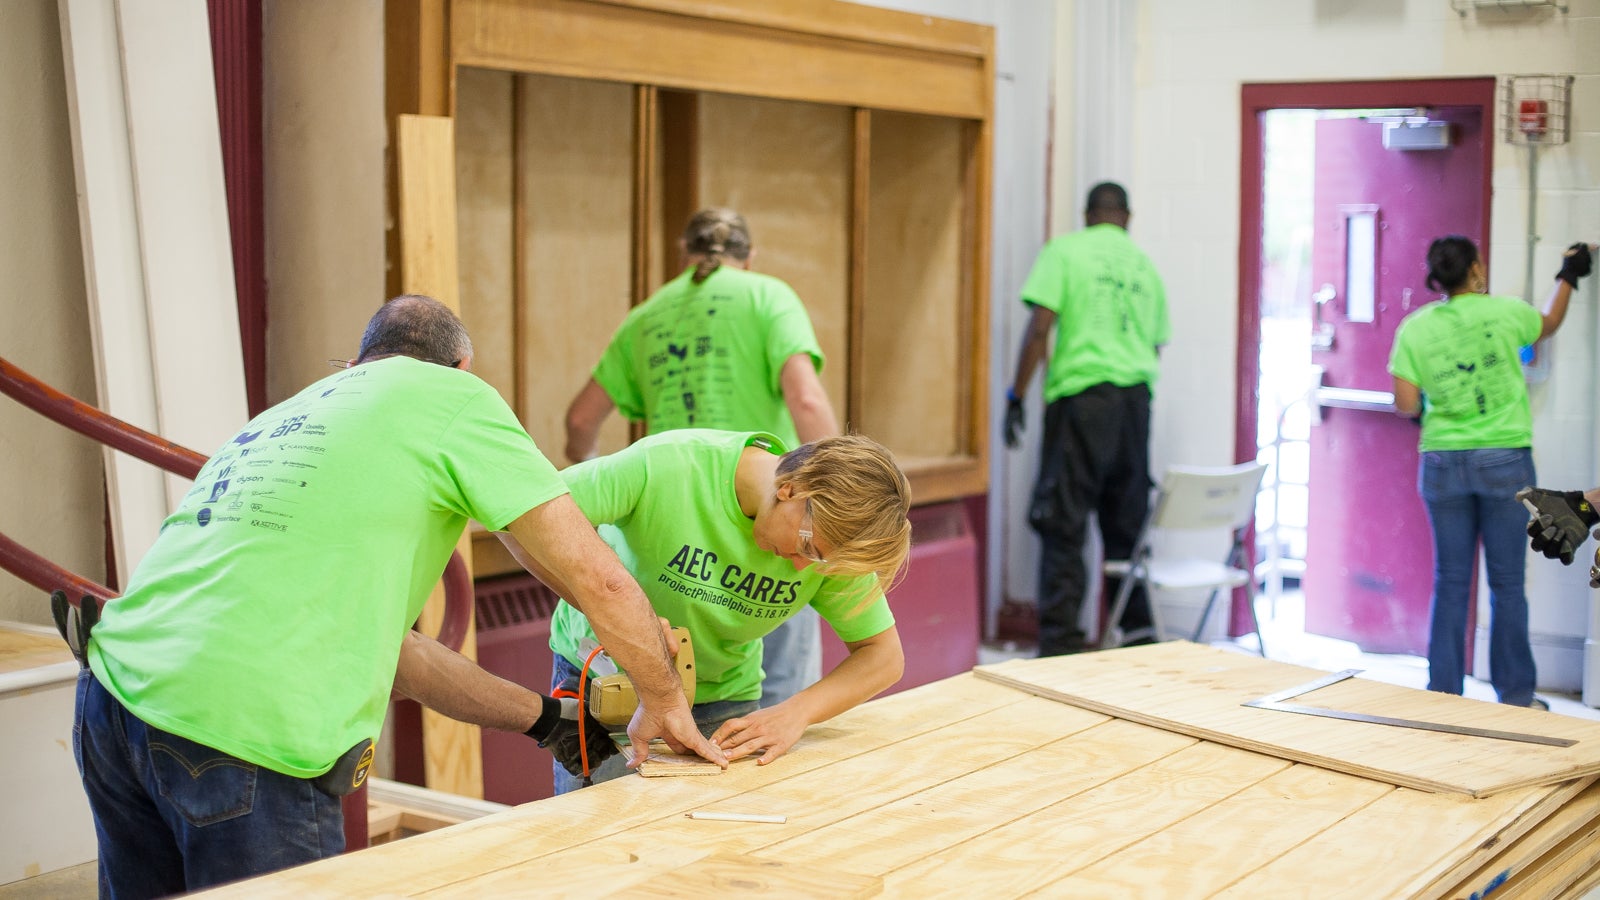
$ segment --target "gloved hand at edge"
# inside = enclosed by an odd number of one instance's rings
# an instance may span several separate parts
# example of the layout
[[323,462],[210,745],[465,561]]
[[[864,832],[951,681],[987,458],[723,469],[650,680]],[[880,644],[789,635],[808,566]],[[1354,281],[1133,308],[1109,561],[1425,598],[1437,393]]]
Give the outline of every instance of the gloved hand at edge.
[[1592,256],[1588,245],[1583,242],[1578,242],[1571,245],[1564,253],[1561,268],[1555,278],[1567,282],[1572,288],[1577,289],[1579,279],[1590,274],[1592,270]]
[[1008,448],[1015,448],[1019,446],[1021,441],[1021,435],[1025,428],[1025,415],[1022,398],[1018,397],[1013,390],[1008,388],[1007,393],[1007,405],[1004,420],[1004,439]]
[[[544,708],[539,718],[525,733],[551,752],[552,756],[572,775],[581,777],[584,773],[582,748],[586,745],[588,750],[588,767],[590,775],[607,759],[619,752],[606,727],[591,715],[584,704],[572,697],[560,698],[543,697]],[[578,724],[580,715],[584,718],[583,737],[581,744]]]
[[1588,529],[1600,523],[1600,516],[1580,491],[1552,491],[1535,487],[1526,487],[1514,496],[1533,514],[1527,526],[1531,548],[1551,559],[1559,558],[1563,565],[1571,565],[1576,549],[1588,539]]

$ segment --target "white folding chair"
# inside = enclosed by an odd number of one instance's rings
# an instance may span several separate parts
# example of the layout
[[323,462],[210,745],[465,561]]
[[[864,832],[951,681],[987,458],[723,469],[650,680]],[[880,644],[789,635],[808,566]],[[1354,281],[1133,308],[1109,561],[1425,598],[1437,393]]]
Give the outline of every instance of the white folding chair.
[[[1128,560],[1106,560],[1103,573],[1123,579],[1101,633],[1100,648],[1112,648],[1141,637],[1163,638],[1154,590],[1212,589],[1193,636],[1197,642],[1219,597],[1230,596],[1233,588],[1246,587],[1251,621],[1259,640],[1260,630],[1254,608],[1252,567],[1245,557],[1244,538],[1254,519],[1257,493],[1267,465],[1249,461],[1235,466],[1215,468],[1180,466],[1169,467],[1157,489],[1154,503]],[[1159,556],[1152,552],[1152,533],[1157,531],[1227,529],[1232,535],[1232,546],[1223,562],[1200,558]],[[1151,610],[1152,627],[1124,634],[1119,624],[1135,585],[1144,585]],[[1260,651],[1265,656],[1264,640]]]

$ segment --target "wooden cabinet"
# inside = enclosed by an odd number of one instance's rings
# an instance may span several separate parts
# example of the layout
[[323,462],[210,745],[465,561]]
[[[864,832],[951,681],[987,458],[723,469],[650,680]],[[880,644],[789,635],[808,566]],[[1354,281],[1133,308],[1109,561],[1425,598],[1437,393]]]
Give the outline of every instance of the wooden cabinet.
[[[753,268],[788,281],[806,303],[827,359],[822,378],[847,428],[870,435],[892,449],[910,477],[918,505],[985,492],[987,472],[987,310],[993,38],[989,27],[825,0],[389,0],[389,110],[453,116],[461,313],[477,344],[476,370],[503,393],[547,455],[560,463],[565,410],[625,312],[677,272],[676,240],[690,213],[703,206],[733,206],[749,220],[756,250]],[[631,438],[626,423],[614,416],[601,435],[601,451],[617,450]]]

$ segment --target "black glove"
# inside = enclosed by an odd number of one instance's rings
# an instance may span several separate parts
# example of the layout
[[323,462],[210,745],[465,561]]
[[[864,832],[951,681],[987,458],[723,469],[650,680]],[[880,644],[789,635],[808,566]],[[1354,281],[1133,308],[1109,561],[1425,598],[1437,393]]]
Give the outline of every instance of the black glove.
[[1571,565],[1576,549],[1589,538],[1588,529],[1600,522],[1600,516],[1579,491],[1556,492],[1529,486],[1519,491],[1514,497],[1529,509],[1532,515],[1527,527],[1531,548],[1551,559],[1559,558],[1563,565]]
[[1595,561],[1590,570],[1590,587],[1600,589],[1600,548],[1597,548],[1595,555]]
[[1560,271],[1556,274],[1557,279],[1567,282],[1572,288],[1576,289],[1580,278],[1591,274],[1592,268],[1592,258],[1588,245],[1582,241],[1571,245],[1565,252]]
[[[585,705],[575,698],[556,699],[543,697],[544,709],[538,720],[525,733],[536,740],[542,748],[549,750],[554,758],[572,775],[581,777],[584,773],[582,746],[587,745],[588,768],[590,775],[607,759],[619,752],[607,729],[589,713]],[[584,718],[583,737],[581,744],[578,723],[580,714]]]
[[1025,415],[1022,403],[1022,398],[1018,397],[1012,389],[1007,390],[1007,405],[1004,422],[1004,439],[1006,444],[1010,449],[1020,446],[1021,436],[1025,426]]

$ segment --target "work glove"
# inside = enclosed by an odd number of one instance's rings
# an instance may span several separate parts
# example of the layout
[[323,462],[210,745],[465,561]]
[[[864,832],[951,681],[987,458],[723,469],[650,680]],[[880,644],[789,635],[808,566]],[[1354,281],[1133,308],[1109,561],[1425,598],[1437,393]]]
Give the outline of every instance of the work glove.
[[1025,415],[1022,403],[1022,398],[1018,397],[1013,390],[1008,388],[1007,395],[1007,404],[1004,421],[1004,439],[1007,446],[1014,449],[1020,445],[1021,435],[1025,426]]
[[1531,548],[1550,559],[1559,558],[1563,565],[1571,565],[1576,549],[1589,538],[1588,529],[1600,523],[1600,516],[1579,491],[1558,492],[1528,486],[1514,496],[1527,507],[1532,515],[1527,527]]
[[[1600,548],[1597,548],[1595,555],[1595,561],[1590,570],[1590,584],[1591,588],[1600,588]],[[1600,534],[1597,534],[1597,539],[1600,539]]]
[[1582,241],[1571,245],[1565,252],[1560,271],[1556,274],[1557,279],[1567,282],[1573,289],[1577,288],[1579,279],[1590,274],[1592,270],[1592,258],[1588,245]]
[[[549,752],[572,775],[581,777],[585,774],[582,748],[587,745],[588,771],[591,776],[602,762],[619,752],[606,727],[593,717],[578,699],[569,697],[558,699],[544,697],[545,708],[539,719],[525,733]],[[584,719],[582,743],[580,739],[578,724],[580,716]]]

